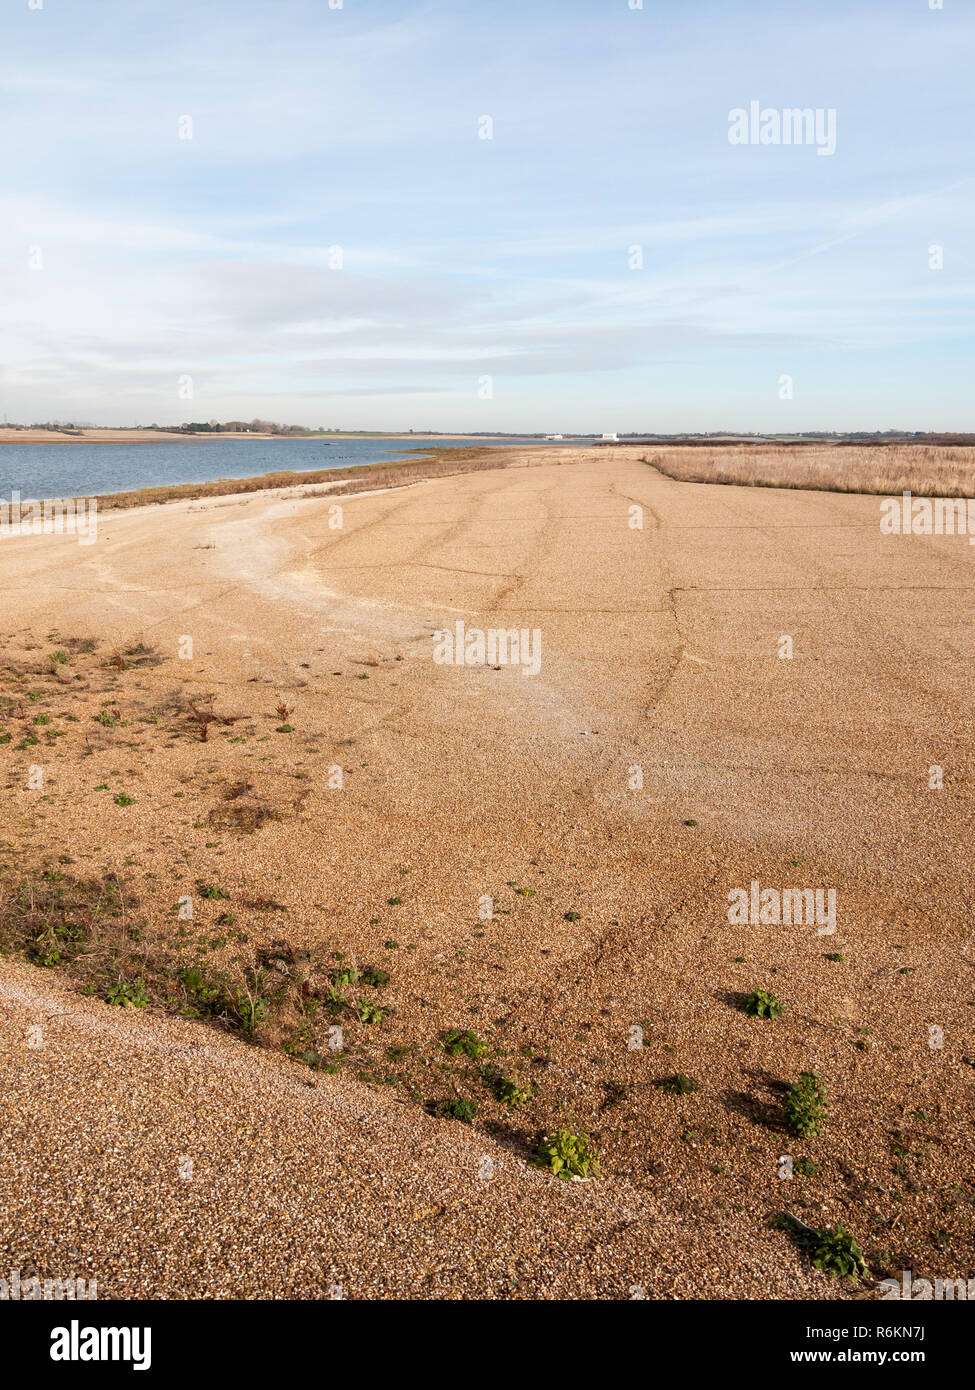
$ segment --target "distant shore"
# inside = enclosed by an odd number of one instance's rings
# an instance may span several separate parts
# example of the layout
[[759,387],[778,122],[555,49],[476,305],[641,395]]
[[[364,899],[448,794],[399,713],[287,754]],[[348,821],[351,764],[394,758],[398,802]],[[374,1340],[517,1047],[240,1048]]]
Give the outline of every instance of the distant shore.
[[190,443],[203,441],[250,440],[302,440],[393,439],[415,440],[421,442],[446,439],[488,440],[502,444],[507,441],[491,436],[460,434],[423,434],[370,432],[313,433],[295,435],[232,431],[183,433],[177,431],[155,430],[96,428],[67,432],[0,427],[0,444],[59,443],[69,444],[92,443],[144,443],[167,442]]

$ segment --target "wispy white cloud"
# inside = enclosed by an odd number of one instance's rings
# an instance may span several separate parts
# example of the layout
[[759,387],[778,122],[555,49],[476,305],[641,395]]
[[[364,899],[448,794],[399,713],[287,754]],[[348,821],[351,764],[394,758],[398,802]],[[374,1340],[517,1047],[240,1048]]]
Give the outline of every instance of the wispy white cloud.
[[[234,415],[251,396],[258,411],[319,423],[315,399],[372,402],[362,425],[469,425],[479,373],[499,378],[489,412],[494,428],[592,424],[592,408],[628,412],[620,427],[647,425],[650,405],[674,426],[769,425],[781,370],[817,383],[820,426],[840,421],[854,379],[859,424],[883,423],[894,385],[905,426],[943,382],[946,426],[968,408],[954,385],[971,365],[973,181],[965,177],[970,17],[825,0],[814,15],[760,0],[743,12],[712,2],[636,12],[568,1],[555,7],[432,3],[408,7],[385,0],[332,12],[318,0],[220,0],[182,10],[160,0],[110,0],[93,15],[53,7],[12,17],[4,59],[4,216],[0,224],[0,287],[7,329],[0,347],[0,401],[12,417],[75,414],[98,420],[184,418],[176,381],[194,376],[196,414]],[[736,149],[727,142],[727,110],[754,97],[768,103],[836,105],[839,143],[831,160],[804,149]],[[944,245],[945,270],[928,269],[930,244]],[[409,400],[423,401],[424,419],[394,414]],[[494,140],[478,140],[477,119],[494,117]],[[193,140],[178,139],[180,116],[193,117]]]

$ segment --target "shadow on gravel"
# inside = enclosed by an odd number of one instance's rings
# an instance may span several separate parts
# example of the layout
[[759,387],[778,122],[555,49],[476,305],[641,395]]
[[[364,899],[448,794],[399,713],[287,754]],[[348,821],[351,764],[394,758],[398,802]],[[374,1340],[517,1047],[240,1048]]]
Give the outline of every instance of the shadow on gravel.
[[782,1102],[789,1090],[788,1084],[764,1070],[756,1069],[745,1073],[755,1084],[755,1089],[747,1092],[728,1088],[720,1098],[728,1111],[747,1119],[750,1123],[781,1131],[787,1128],[782,1117]]

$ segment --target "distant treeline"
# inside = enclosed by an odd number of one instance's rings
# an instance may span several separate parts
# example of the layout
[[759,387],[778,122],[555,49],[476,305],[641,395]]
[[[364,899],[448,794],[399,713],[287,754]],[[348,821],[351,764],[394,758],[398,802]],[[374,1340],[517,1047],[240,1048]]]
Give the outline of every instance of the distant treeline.
[[148,428],[188,434],[203,433],[248,433],[290,436],[314,435],[328,432],[324,427],[317,429],[293,425],[287,425],[256,419],[249,422],[238,421],[220,422],[215,421],[203,422],[192,422],[171,427],[153,425]]

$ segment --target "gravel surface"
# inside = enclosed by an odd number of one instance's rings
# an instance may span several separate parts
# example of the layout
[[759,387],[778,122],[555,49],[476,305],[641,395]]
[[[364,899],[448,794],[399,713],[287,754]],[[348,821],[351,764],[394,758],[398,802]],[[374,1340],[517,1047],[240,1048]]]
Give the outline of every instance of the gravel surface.
[[[786,1209],[811,1225],[853,1230],[876,1278],[892,1270],[970,1278],[975,1194],[970,1170],[975,1009],[971,874],[973,551],[961,538],[882,537],[877,498],[675,483],[641,461],[640,448],[526,451],[515,466],[342,501],[341,529],[326,497],[252,495],[107,516],[91,548],[64,538],[6,540],[0,554],[11,742],[0,748],[5,783],[3,864],[10,879],[51,864],[76,877],[120,875],[151,940],[170,929],[177,898],[194,895],[194,929],[212,943],[228,914],[251,942],[388,970],[381,1023],[345,1018],[341,1075],[311,1071],[274,1050],[287,1038],[269,1024],[258,1047],[199,1022],[82,998],[59,972],[1,958],[0,1268],[98,1278],[100,1297],[278,1297],[535,1298],[816,1298],[872,1296],[872,1282],[831,1280],[768,1218]],[[539,629],[541,671],[434,663],[432,634],[461,620],[469,627]],[[836,890],[836,929],[728,921],[729,893],[752,884]],[[601,1152],[600,1180],[561,1184],[529,1163],[539,1133],[563,1125],[592,1134]],[[803,1069],[823,1076],[830,1103],[821,1135],[800,1141],[781,1125],[781,1097]],[[446,1057],[439,1038],[447,1028],[475,1030],[490,1062],[530,1091],[526,1107],[505,1108],[472,1063]],[[230,723],[196,738],[184,702],[208,694]],[[772,990],[787,1008],[776,1021],[748,1018],[739,1005],[752,989]],[[435,1117],[428,1106],[456,1097],[478,1101],[474,1126]],[[44,673],[51,652],[87,635],[98,647]],[[228,806],[270,809],[254,834],[234,829]],[[812,1159],[816,1175],[781,1179],[782,1156]],[[139,643],[157,655],[116,668],[105,657]],[[679,1072],[701,1083],[686,1096],[668,1095],[658,1082]],[[36,745],[17,748],[37,709],[49,716]],[[199,884],[219,885],[225,899],[201,900]]]

